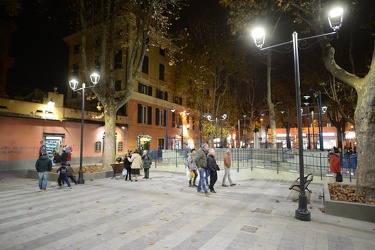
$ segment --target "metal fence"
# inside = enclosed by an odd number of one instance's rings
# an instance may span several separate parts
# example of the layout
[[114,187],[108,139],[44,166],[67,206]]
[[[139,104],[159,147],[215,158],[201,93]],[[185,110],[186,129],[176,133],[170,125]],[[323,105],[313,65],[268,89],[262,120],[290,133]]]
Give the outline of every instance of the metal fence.
[[[232,168],[237,168],[237,172],[242,168],[261,168],[272,169],[279,173],[280,171],[299,172],[299,161],[298,150],[294,149],[290,150],[283,148],[272,149],[230,148],[231,154]],[[304,173],[312,173],[322,179],[323,176],[331,176],[329,164],[329,153],[326,151],[320,151],[306,150],[303,157]],[[188,154],[191,151],[187,149],[180,149],[176,150],[171,150],[149,151],[149,155],[151,156],[156,167],[159,164],[164,164],[175,165],[176,167],[183,166]],[[342,174],[344,178],[349,178],[351,180],[356,178],[357,156],[356,154],[348,154],[340,156]],[[226,148],[215,148],[216,153],[215,158],[219,165],[223,165],[223,160]]]

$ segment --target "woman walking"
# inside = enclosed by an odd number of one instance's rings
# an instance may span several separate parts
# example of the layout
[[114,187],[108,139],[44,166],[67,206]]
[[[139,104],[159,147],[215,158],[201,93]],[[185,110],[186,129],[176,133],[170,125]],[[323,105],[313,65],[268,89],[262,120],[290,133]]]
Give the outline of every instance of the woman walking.
[[210,181],[209,188],[211,193],[216,193],[214,186],[217,180],[217,171],[220,170],[216,162],[215,157],[215,150],[213,149],[209,149],[208,155],[207,158],[207,168],[209,169],[210,173]]
[[138,149],[135,149],[135,150],[131,157],[129,161],[132,163],[131,166],[131,174],[134,178],[137,183],[137,176],[140,175],[140,171],[142,168],[142,160],[140,155]]

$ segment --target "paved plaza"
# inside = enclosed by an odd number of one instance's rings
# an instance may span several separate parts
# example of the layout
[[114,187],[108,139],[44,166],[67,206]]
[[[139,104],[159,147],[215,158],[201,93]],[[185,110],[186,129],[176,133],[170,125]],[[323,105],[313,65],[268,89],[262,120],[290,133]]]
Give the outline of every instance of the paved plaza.
[[211,250],[224,249],[354,249],[375,249],[375,224],[371,223],[327,215],[319,210],[323,208],[322,185],[309,185],[313,191],[308,209],[311,213],[311,221],[307,222],[296,220],[294,216],[299,203],[293,201],[289,189],[290,181],[253,180],[237,181],[237,185],[232,187],[221,187],[221,180],[217,181],[216,193],[208,197],[192,188],[187,187],[186,177],[182,174],[151,171],[149,180],[140,179],[136,182],[126,182],[122,179],[116,180],[109,178],[86,181],[85,185],[77,185],[70,188],[50,187],[50,181],[47,192],[39,192],[37,180],[0,172],[0,249],[101,249],[207,249]]

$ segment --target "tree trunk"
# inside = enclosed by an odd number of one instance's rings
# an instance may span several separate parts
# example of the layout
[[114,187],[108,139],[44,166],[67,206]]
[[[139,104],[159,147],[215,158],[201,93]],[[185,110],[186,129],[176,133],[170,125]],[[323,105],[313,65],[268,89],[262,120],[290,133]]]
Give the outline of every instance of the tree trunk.
[[355,117],[357,144],[358,161],[357,180],[357,192],[362,194],[367,198],[375,198],[375,184],[374,186],[375,178],[375,135],[374,137],[375,129],[375,76],[368,78],[366,84],[367,88],[363,88],[358,91],[358,98],[357,107],[355,113]]
[[277,140],[276,135],[276,131],[275,112],[275,106],[272,101],[272,96],[271,77],[271,66],[272,60],[271,55],[272,51],[267,51],[267,102],[269,110],[269,114],[272,142],[271,146],[272,148],[276,148],[276,144]]
[[374,139],[375,127],[375,45],[374,48],[371,66],[367,75],[363,78],[359,78],[359,77],[349,73],[337,65],[334,59],[335,50],[328,44],[324,44],[323,49],[323,60],[327,69],[337,78],[341,80],[345,83],[355,88],[358,96],[357,105],[355,112],[355,120],[356,130],[358,159],[357,166],[357,188],[356,192],[364,195],[366,199],[373,197],[375,197],[375,143]]
[[114,104],[110,104],[105,107],[104,111],[105,115],[105,131],[104,146],[103,151],[104,149],[103,166],[104,168],[109,169],[112,167],[109,165],[115,163],[116,147],[115,131],[116,127],[116,108]]

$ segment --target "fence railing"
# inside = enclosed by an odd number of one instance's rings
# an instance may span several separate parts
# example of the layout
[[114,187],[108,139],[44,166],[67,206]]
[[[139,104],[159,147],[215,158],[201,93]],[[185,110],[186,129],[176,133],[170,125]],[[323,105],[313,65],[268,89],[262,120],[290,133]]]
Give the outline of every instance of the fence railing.
[[[231,152],[232,168],[237,168],[237,172],[242,168],[263,168],[272,169],[279,173],[280,171],[299,172],[299,161],[298,150],[294,149],[290,150],[282,148],[271,149],[231,148]],[[320,176],[321,180],[325,176],[330,176],[329,157],[329,153],[325,151],[306,150],[303,155],[304,171],[306,173],[312,173],[316,176]],[[151,156],[156,167],[159,164],[163,164],[174,165],[178,167],[184,166],[184,163],[190,150],[186,149],[179,149],[175,150],[171,150],[149,151],[149,155]],[[344,178],[349,178],[351,180],[356,177],[357,158],[357,154],[348,154],[340,156],[342,174]],[[227,148],[215,148],[216,153],[215,158],[219,165],[223,165],[223,159]]]

